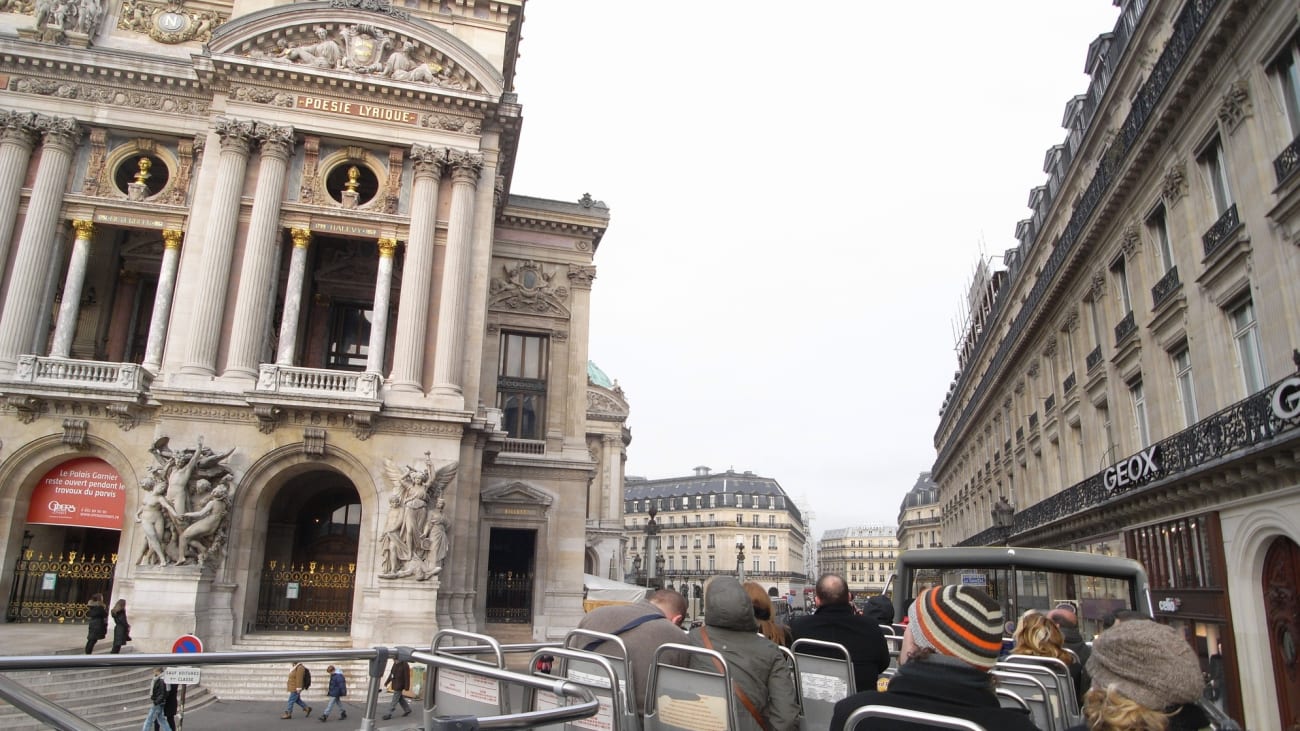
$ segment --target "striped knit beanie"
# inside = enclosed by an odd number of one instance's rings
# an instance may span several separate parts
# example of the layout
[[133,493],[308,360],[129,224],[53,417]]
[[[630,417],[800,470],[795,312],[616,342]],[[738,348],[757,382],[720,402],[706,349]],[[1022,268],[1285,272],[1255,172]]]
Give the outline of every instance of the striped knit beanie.
[[999,604],[981,590],[962,585],[950,585],[927,589],[913,603],[909,611],[909,626],[916,648],[927,648],[987,671],[996,664],[1002,647],[1002,630],[1003,614]]

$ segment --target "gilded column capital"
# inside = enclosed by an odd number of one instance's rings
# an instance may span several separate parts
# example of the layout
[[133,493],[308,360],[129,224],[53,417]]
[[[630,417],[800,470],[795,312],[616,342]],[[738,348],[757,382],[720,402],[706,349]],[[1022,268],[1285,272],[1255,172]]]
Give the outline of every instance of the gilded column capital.
[[254,129],[254,135],[260,143],[261,152],[263,156],[271,156],[283,160],[287,160],[291,154],[295,144],[293,127],[276,125],[260,122],[256,122]]
[[165,229],[163,232],[164,250],[180,250],[184,236],[184,232],[178,229]]
[[587,266],[577,265],[575,266],[570,266],[567,275],[572,285],[576,288],[590,289],[593,281],[596,275],[596,268],[593,266]]
[[222,150],[230,150],[248,154],[255,136],[254,123],[225,117],[217,117],[214,127],[221,140]]
[[411,157],[416,177],[430,176],[436,179],[440,179],[448,163],[448,151],[444,148],[436,148],[429,146],[416,144],[411,147]]
[[79,240],[89,240],[93,237],[94,229],[94,225],[91,220],[77,219],[72,222],[75,233],[75,238]]
[[293,246],[296,249],[307,249],[311,243],[312,237],[312,233],[310,229],[306,228],[292,228],[290,232]]
[[453,181],[458,182],[466,182],[477,185],[484,164],[484,157],[480,154],[457,150],[453,150],[448,153],[448,158],[453,171]]
[[377,240],[380,258],[392,258],[395,252],[397,245],[397,240],[394,238],[381,238]]

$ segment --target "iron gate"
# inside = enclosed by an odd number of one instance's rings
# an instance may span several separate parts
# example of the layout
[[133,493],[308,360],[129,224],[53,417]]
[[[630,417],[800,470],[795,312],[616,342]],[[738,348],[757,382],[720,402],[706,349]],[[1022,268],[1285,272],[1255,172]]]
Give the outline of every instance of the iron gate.
[[334,566],[310,562],[304,565],[282,565],[272,559],[262,571],[255,629],[265,631],[308,631],[325,632],[350,630],[356,563]]
[[533,577],[532,572],[490,572],[488,579],[486,602],[486,618],[487,622],[514,623],[532,623],[531,613]]
[[114,572],[118,555],[114,553],[108,556],[84,556],[75,551],[48,555],[25,549],[15,565],[14,580],[6,612],[6,622],[58,623],[84,623],[86,619],[86,603],[95,593],[102,593],[107,601],[111,599]]

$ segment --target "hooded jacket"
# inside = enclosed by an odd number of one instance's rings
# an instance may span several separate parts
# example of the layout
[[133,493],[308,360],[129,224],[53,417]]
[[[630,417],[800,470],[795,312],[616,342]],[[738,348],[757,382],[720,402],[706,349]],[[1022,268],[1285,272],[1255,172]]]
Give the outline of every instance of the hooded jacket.
[[[689,634],[693,644],[705,647],[701,632],[706,630],[712,649],[722,654],[727,663],[734,686],[743,691],[772,731],[791,731],[799,726],[799,705],[794,684],[792,671],[779,647],[759,634],[751,602],[740,583],[733,577],[717,577],[709,583],[705,596],[706,606],[704,627],[693,628]],[[733,698],[740,731],[760,731],[761,727],[737,696]],[[691,658],[691,668],[715,672],[716,668],[708,658],[695,656]]]

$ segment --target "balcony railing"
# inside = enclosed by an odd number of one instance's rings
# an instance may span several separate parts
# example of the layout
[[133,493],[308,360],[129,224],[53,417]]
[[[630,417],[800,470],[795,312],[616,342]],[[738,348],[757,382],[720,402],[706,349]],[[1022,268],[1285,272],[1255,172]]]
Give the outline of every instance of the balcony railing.
[[71,386],[108,391],[141,392],[149,388],[154,376],[141,366],[133,363],[120,363],[21,355],[18,359],[14,376],[15,381],[64,387]]
[[1158,308],[1175,292],[1181,287],[1178,271],[1176,266],[1170,268],[1166,274],[1154,285],[1152,289],[1153,309]]
[[1120,322],[1115,326],[1114,330],[1117,348],[1122,344],[1137,331],[1137,327],[1134,312],[1130,310]]
[[1037,430],[1039,422],[1038,413],[1034,412],[1029,415],[1028,420],[1029,427],[1031,432]]
[[501,449],[501,453],[540,455],[545,454],[545,448],[546,444],[544,440],[537,440],[513,438],[506,438]]
[[1241,225],[1238,215],[1237,206],[1234,204],[1226,210],[1209,230],[1203,236],[1204,253],[1206,257],[1210,256],[1229,240],[1231,234]]
[[287,366],[275,364],[261,364],[256,389],[259,393],[271,393],[332,398],[377,399],[381,376],[377,373],[328,370]]
[[1103,355],[1101,346],[1097,345],[1086,357],[1085,362],[1087,370],[1090,374],[1103,360]]
[[1063,381],[1063,393],[1068,395],[1075,388],[1077,380],[1075,372],[1071,372]]
[[1043,411],[1045,416],[1053,412],[1056,402],[1055,394],[1051,394],[1044,400],[1044,407]]
[[1273,162],[1277,180],[1279,186],[1300,168],[1300,137],[1296,137],[1281,153]]

